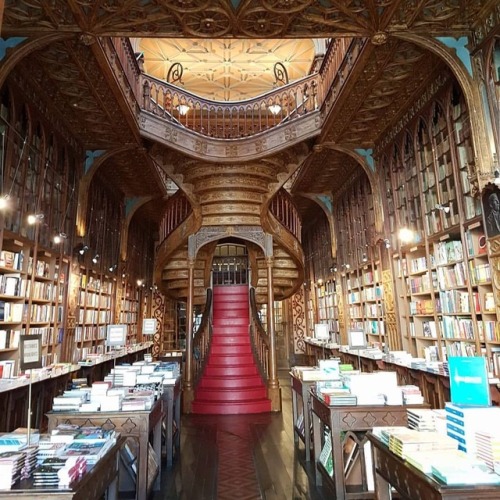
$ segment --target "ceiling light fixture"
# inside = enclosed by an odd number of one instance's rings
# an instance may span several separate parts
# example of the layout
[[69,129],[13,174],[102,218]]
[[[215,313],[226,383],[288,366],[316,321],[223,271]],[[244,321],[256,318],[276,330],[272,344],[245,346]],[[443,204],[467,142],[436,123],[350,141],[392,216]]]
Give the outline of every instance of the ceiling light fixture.
[[281,109],[281,107],[279,104],[275,103],[273,104],[268,106],[268,110],[275,116],[280,113]]
[[89,248],[87,245],[83,245],[79,250],[80,251],[78,251],[80,255],[84,255],[85,253]]
[[92,261],[95,265],[98,261],[100,256],[98,255],[100,254],[96,254],[92,259]]
[[189,113],[190,108],[191,107],[186,104],[179,104],[177,107],[177,109],[180,115],[183,116],[187,115],[188,111]]

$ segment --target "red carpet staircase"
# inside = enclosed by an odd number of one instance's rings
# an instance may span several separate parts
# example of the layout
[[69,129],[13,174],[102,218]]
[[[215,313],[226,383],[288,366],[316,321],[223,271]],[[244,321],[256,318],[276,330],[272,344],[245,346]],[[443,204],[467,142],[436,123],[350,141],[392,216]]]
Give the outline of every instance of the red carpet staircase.
[[213,304],[213,333],[209,355],[202,377],[195,391],[195,397],[192,408],[193,413],[202,414],[247,414],[267,412],[271,412],[271,403],[267,396],[267,390],[263,383],[254,360],[250,341],[249,328],[249,312],[248,285],[241,286],[224,286],[214,287]]

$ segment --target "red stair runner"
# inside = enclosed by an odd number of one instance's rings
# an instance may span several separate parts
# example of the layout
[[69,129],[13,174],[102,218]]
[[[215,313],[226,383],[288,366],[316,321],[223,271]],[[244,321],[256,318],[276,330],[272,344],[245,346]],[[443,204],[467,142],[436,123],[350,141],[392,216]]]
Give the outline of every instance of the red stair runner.
[[210,351],[203,375],[195,391],[195,397],[192,408],[193,413],[202,414],[247,414],[267,412],[271,412],[271,403],[267,396],[266,388],[262,381],[253,357],[249,332],[249,313],[248,286],[224,286],[214,287],[213,302],[213,331]]

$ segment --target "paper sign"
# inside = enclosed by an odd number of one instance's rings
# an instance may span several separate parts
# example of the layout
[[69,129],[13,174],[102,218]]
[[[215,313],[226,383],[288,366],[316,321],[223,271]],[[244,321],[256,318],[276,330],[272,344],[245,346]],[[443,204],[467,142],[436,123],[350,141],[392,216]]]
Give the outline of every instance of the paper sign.
[[144,318],[143,321],[142,335],[154,335],[156,332],[157,324],[157,320],[153,318]]
[[20,335],[20,369],[23,371],[27,369],[31,369],[42,368],[42,334],[36,334],[34,335]]

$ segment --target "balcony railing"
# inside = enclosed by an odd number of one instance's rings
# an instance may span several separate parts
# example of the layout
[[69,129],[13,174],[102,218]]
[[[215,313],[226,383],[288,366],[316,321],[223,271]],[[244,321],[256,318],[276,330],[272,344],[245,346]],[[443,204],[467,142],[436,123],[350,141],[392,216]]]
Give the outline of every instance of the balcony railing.
[[270,207],[270,211],[283,226],[301,242],[301,222],[299,214],[290,196],[286,190],[280,189],[271,201]]
[[163,118],[188,128],[202,135],[222,139],[233,139],[251,136],[268,130],[280,124],[285,123],[318,109],[317,90],[319,75],[312,75],[298,82],[292,83],[274,90],[260,97],[238,102],[216,102],[198,97],[171,84],[144,74],[142,76],[143,100],[142,105],[143,109]]
[[160,224],[159,233],[159,241],[162,242],[185,220],[192,211],[190,203],[182,191],[179,191],[169,199],[165,213]]

